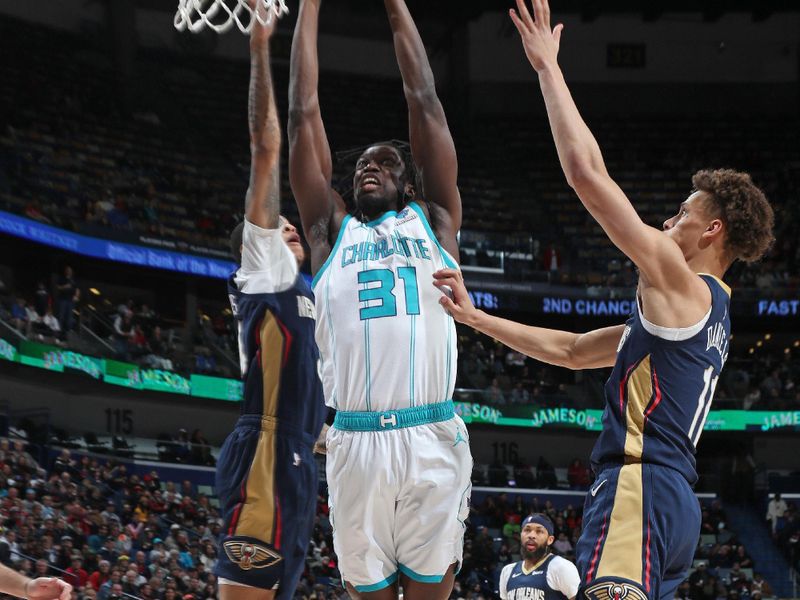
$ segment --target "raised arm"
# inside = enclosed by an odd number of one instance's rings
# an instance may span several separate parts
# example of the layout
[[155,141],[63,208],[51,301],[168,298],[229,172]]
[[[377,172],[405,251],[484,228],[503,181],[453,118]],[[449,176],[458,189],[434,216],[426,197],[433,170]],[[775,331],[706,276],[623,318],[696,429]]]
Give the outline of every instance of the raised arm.
[[608,327],[581,334],[530,326],[490,315],[474,307],[465,288],[461,271],[454,269],[443,269],[434,274],[434,284],[441,289],[445,287],[452,289],[452,299],[447,295],[443,295],[440,302],[456,321],[469,326],[536,360],[575,370],[614,366],[617,351],[624,329],[624,325]]
[[409,133],[413,158],[420,172],[423,186],[422,195],[437,208],[434,223],[440,241],[450,253],[457,257],[456,234],[461,227],[462,209],[460,196],[457,186],[457,158],[454,144],[441,103],[437,95],[433,73],[421,38],[404,0],[384,0],[393,35],[394,47],[404,86],[404,92],[409,111]]
[[647,284],[659,289],[685,293],[699,290],[698,283],[703,283],[689,269],[678,245],[659,230],[644,224],[624,193],[608,174],[599,146],[577,109],[557,62],[562,25],[550,29],[550,12],[547,0],[533,0],[534,18],[530,14],[524,0],[517,0],[518,11],[511,10],[510,15],[521,36],[526,54],[538,76],[559,158],[567,180],[589,212],[602,227],[613,243],[637,265]]
[[324,262],[331,250],[332,240],[338,232],[338,228],[345,213],[343,199],[331,188],[332,168],[331,152],[321,116],[318,92],[318,77],[319,71],[317,45],[320,0],[301,0],[291,48],[289,98],[289,121],[288,125],[290,182],[298,207],[305,235],[311,249],[312,272],[316,272]]
[[[255,17],[250,40],[251,69],[249,89],[248,110],[251,156],[250,180],[246,198],[245,215],[248,221],[261,228],[274,229],[278,227],[280,208],[280,183],[279,166],[281,135],[274,94],[270,63],[269,44],[278,17],[274,17],[267,25],[262,25]],[[259,1],[257,10],[263,10]]]

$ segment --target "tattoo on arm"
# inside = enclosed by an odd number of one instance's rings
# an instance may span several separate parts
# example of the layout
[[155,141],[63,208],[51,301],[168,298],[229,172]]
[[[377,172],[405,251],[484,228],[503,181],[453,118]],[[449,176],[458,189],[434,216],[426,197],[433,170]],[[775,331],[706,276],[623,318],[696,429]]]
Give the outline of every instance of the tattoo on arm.
[[280,210],[280,185],[279,162],[281,135],[274,95],[268,48],[252,47],[251,52],[251,68],[248,109],[252,161],[250,185],[248,192],[246,211],[250,220],[254,222],[259,221],[261,225],[270,228],[277,228]]

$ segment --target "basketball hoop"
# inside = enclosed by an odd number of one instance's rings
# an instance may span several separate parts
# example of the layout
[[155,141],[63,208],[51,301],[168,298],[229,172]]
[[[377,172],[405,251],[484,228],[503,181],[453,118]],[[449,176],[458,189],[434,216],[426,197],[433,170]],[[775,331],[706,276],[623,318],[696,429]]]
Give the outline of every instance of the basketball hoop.
[[255,18],[263,25],[268,24],[274,18],[279,18],[289,12],[284,0],[255,0],[259,10],[254,11],[250,6],[247,0],[180,0],[174,20],[175,28],[179,31],[187,30],[193,33],[198,33],[208,28],[217,33],[223,33],[229,30],[235,23],[242,32],[249,34]]

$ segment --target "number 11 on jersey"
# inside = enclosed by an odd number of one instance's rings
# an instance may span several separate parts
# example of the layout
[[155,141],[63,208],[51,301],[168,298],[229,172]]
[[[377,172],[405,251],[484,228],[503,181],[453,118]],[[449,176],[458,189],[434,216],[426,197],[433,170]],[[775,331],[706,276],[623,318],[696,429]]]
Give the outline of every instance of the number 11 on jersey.
[[407,315],[420,315],[419,298],[415,267],[399,267],[396,274],[390,269],[372,269],[358,272],[358,283],[367,285],[374,282],[378,282],[379,286],[367,287],[359,290],[358,295],[359,302],[364,303],[380,299],[380,305],[364,306],[360,309],[360,319],[364,320],[376,318],[397,316],[397,301],[394,292],[398,279],[402,281]]

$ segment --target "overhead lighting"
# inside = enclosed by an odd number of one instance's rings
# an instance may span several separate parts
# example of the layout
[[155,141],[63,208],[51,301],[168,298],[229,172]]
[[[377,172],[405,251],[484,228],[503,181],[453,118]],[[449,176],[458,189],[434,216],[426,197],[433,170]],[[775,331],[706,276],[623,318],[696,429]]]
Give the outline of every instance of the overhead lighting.
[[795,347],[800,347],[800,340],[796,340],[793,345]]
[[771,335],[770,333],[766,333],[764,337],[765,340],[770,340],[772,336]]
[[101,292],[96,288],[92,287],[88,289],[90,293],[96,296],[100,296],[101,294]]
[[789,354],[790,352],[790,347],[789,349],[788,347],[784,349],[784,354]]
[[758,347],[762,347],[763,343],[760,339],[758,342],[757,340],[756,346]]
[[750,353],[748,354],[753,354],[754,352],[754,348],[752,347],[750,347],[748,352]]

